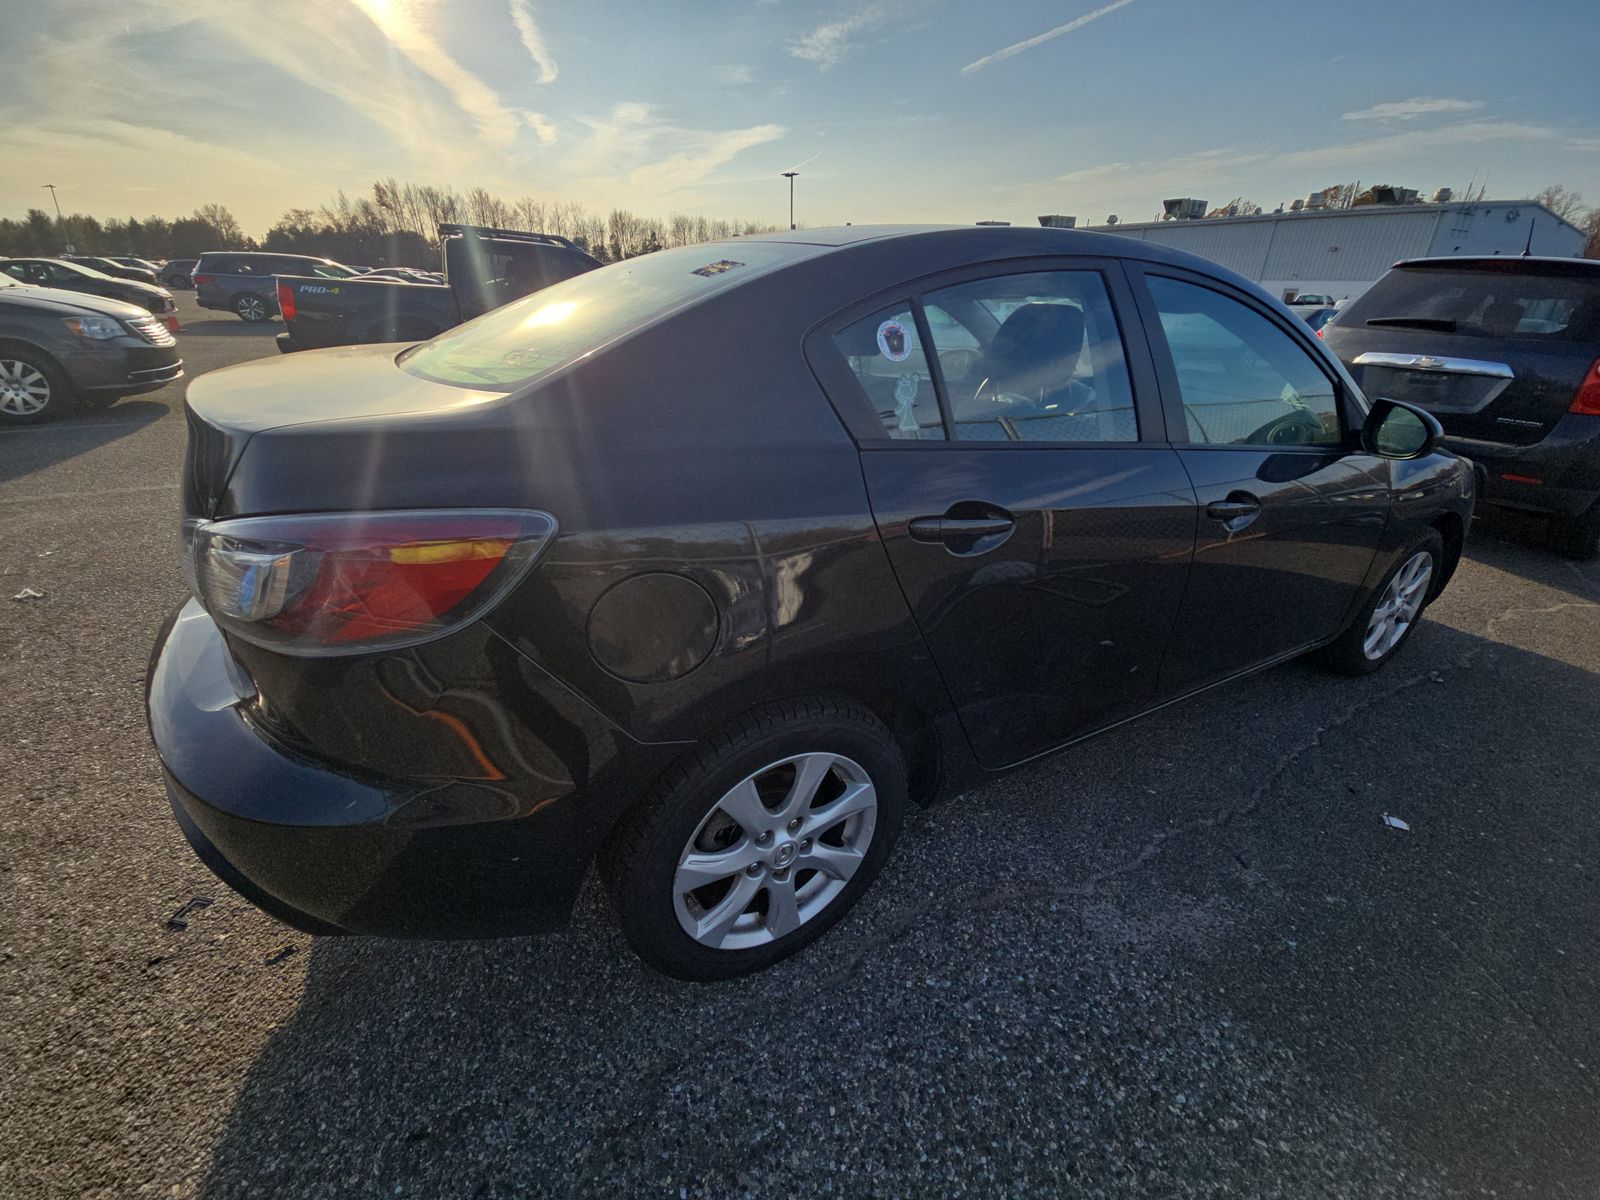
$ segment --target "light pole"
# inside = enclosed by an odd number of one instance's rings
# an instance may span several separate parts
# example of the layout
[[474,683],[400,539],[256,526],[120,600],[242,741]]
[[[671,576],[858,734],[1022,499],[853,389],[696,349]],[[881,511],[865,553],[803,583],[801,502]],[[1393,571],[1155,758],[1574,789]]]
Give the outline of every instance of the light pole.
[[75,248],[71,241],[67,232],[56,192],[56,185],[46,183],[43,187],[51,191],[54,204],[58,218],[58,225],[62,235],[66,254],[75,253]]
[[791,231],[795,229],[794,214],[794,178],[798,175],[798,171],[794,170],[782,172],[782,176],[788,178],[789,182],[790,218],[790,227]]

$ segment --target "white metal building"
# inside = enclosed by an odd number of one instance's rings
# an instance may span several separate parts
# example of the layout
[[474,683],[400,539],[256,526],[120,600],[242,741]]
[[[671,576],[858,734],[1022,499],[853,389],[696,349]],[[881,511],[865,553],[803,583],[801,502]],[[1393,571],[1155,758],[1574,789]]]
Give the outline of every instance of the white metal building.
[[1586,240],[1585,233],[1533,201],[1480,201],[1474,204],[1422,203],[1192,219],[1093,227],[1101,231],[1156,242],[1202,256],[1257,282],[1278,296],[1291,292],[1327,293],[1337,301],[1358,297],[1400,259],[1456,255],[1521,255],[1526,248],[1535,256],[1580,257]]

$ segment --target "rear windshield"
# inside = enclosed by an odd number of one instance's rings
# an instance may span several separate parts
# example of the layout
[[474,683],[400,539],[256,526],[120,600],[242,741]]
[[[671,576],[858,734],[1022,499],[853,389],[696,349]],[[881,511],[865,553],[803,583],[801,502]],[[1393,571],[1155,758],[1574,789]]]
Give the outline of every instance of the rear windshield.
[[486,314],[407,351],[398,360],[404,370],[431,381],[469,388],[512,391],[647,323],[821,249],[784,243],[730,242],[658,251],[567,279]]
[[1600,340],[1600,271],[1592,278],[1524,273],[1509,269],[1476,271],[1459,269],[1399,268],[1391,271],[1342,313],[1337,324],[1342,328],[1358,328],[1370,322],[1402,328],[1413,319],[1421,326],[1469,336],[1583,342]]

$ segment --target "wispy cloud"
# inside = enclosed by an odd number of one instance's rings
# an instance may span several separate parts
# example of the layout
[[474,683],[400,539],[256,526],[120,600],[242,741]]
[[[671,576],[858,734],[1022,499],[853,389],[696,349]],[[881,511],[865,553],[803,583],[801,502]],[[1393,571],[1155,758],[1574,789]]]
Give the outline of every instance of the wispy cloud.
[[1480,100],[1468,100],[1450,97],[1414,97],[1409,99],[1379,103],[1368,108],[1344,113],[1343,119],[1349,121],[1410,121],[1421,117],[1458,114],[1481,109],[1485,102]]
[[901,10],[901,5],[890,0],[868,0],[855,11],[836,20],[824,23],[795,39],[787,46],[790,56],[816,64],[820,70],[826,70],[838,64],[854,47],[858,37],[875,33],[889,23]]
[[401,7],[384,0],[354,0],[355,4],[386,36],[394,49],[420,71],[445,89],[457,106],[474,120],[482,136],[492,144],[503,147],[512,143],[522,122],[518,114],[503,104],[493,89],[463,67]]
[[1316,167],[1404,159],[1446,147],[1479,145],[1494,142],[1542,142],[1552,140],[1559,135],[1550,127],[1524,122],[1484,119],[1428,128],[1408,130],[1343,144],[1289,152],[1278,156],[1275,161],[1282,165],[1294,167]]
[[549,84],[557,78],[558,68],[548,49],[542,33],[536,21],[531,0],[510,0],[510,14],[524,48],[540,70],[539,84]]
[[1112,0],[1112,2],[1061,25],[1026,40],[1012,44],[968,64],[961,69],[961,74],[969,74],[995,63],[1009,58],[1076,30],[1104,16],[1133,2],[1133,0]]
[[752,84],[755,79],[755,73],[751,66],[743,64],[729,64],[716,67],[712,72],[713,77],[720,83],[731,86],[742,86]]
[[585,119],[590,132],[567,162],[574,187],[582,193],[605,195],[649,195],[657,204],[684,204],[694,199],[688,191],[746,150],[784,137],[785,127],[771,123],[729,130],[703,130],[679,124],[650,105],[631,102],[615,105],[607,117]]

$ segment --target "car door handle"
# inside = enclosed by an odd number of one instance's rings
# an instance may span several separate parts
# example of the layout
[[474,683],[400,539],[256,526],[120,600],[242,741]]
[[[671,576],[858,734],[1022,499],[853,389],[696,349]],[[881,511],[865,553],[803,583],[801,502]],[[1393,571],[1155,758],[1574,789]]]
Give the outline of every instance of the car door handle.
[[1251,523],[1261,513],[1261,503],[1258,499],[1246,493],[1235,492],[1224,499],[1207,503],[1206,512],[1208,517],[1222,522],[1232,531],[1236,531]]
[[983,538],[993,535],[1007,532],[1014,527],[1014,519],[997,517],[966,518],[942,516],[913,518],[908,524],[908,533],[914,540],[928,542],[943,542]]

